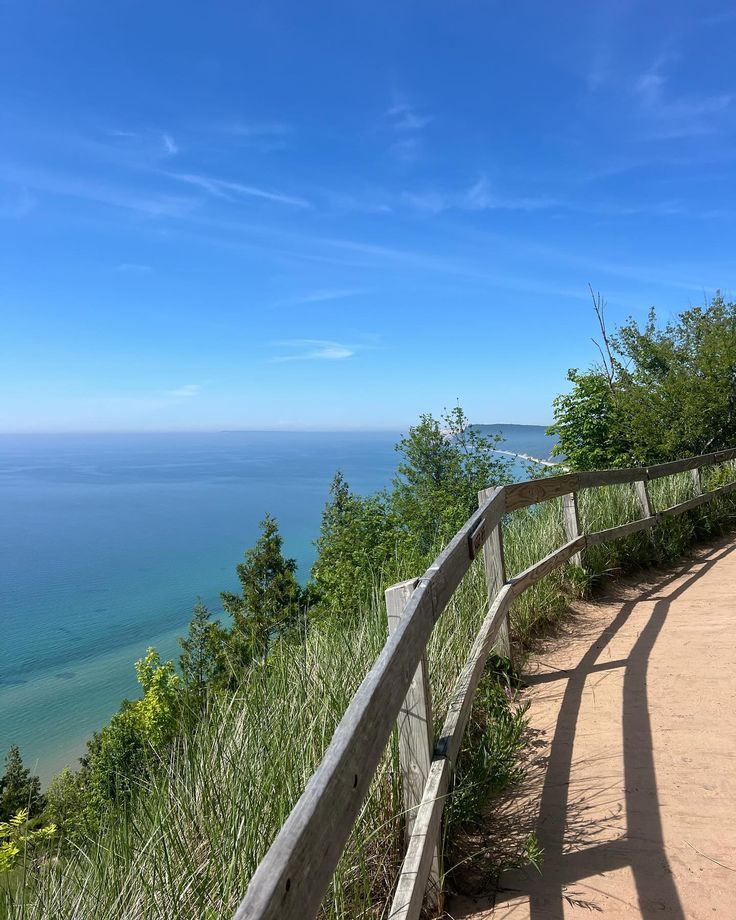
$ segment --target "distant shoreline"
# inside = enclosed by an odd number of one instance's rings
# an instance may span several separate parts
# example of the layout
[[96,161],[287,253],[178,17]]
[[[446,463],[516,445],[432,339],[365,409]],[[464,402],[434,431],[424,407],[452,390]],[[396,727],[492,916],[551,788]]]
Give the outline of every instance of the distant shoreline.
[[494,452],[529,461],[548,467],[556,467],[561,465],[557,462],[556,462],[535,457],[525,453],[520,453],[512,451],[495,448],[493,448]]

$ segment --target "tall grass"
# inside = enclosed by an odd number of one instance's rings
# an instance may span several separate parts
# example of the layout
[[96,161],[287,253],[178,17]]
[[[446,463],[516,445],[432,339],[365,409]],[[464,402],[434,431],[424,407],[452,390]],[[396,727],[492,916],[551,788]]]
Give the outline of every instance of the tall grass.
[[[281,644],[264,664],[250,669],[239,691],[228,699],[212,698],[197,729],[183,735],[140,788],[131,804],[109,815],[96,839],[25,866],[20,875],[0,883],[0,912],[10,920],[165,920],[210,920],[230,916],[246,889],[248,880],[312,774],[351,698],[385,642],[387,631],[381,584],[376,584],[373,600],[356,617],[315,627],[303,644]],[[383,917],[402,857],[403,821],[396,737],[386,750],[322,908],[324,918]],[[675,558],[696,538],[710,534],[733,515],[734,501],[726,499],[665,523],[653,533],[641,533],[585,552],[585,573],[571,565],[545,578],[516,601],[511,614],[515,637],[522,644],[605,574]],[[495,794],[518,776],[516,758],[523,739],[523,708],[509,702],[490,674],[479,693],[447,812],[445,843],[450,863],[460,860],[456,842]],[[428,663],[436,726],[443,720],[451,690],[483,616],[487,604],[482,561],[476,561],[438,623],[428,647]],[[555,501],[508,515],[503,525],[508,573],[517,573],[566,541],[559,502]],[[579,509],[585,531],[603,530],[640,516],[633,487],[617,486],[582,492]],[[666,508],[693,495],[692,478],[687,474],[651,483],[653,508]],[[731,467],[707,472],[703,486],[710,489],[734,477]]]
[[[315,628],[303,644],[281,644],[263,665],[251,668],[238,692],[228,699],[212,698],[195,732],[183,735],[169,757],[155,769],[130,806],[110,815],[98,838],[83,849],[63,853],[34,870],[30,865],[23,883],[13,895],[5,891],[5,911],[13,918],[110,918],[216,918],[231,915],[245,890],[248,880],[315,769],[346,707],[385,641],[388,629],[378,589],[372,604],[356,619]],[[390,895],[400,861],[403,838],[403,821],[396,738],[391,738],[322,909],[326,918],[365,916]],[[452,687],[484,614],[483,570],[476,566],[459,590],[434,633],[427,652],[438,725],[443,719]]]
[[[736,498],[728,496],[710,501],[691,512],[664,520],[653,530],[642,531],[616,541],[592,547],[584,552],[584,572],[572,565],[559,569],[529,589],[514,602],[511,613],[514,634],[522,645],[534,634],[565,610],[570,599],[590,594],[604,577],[654,565],[662,565],[679,557],[695,541],[710,536],[735,520]],[[561,499],[511,513],[502,524],[507,571],[511,575],[517,574],[567,541],[563,523]],[[640,518],[641,512],[633,485],[625,484],[588,489],[578,493],[579,511],[582,531],[588,533],[604,530]],[[694,484],[690,472],[654,480],[648,484],[652,512],[661,511],[695,496]],[[729,463],[703,470],[702,490],[711,490],[736,479],[736,467]]]

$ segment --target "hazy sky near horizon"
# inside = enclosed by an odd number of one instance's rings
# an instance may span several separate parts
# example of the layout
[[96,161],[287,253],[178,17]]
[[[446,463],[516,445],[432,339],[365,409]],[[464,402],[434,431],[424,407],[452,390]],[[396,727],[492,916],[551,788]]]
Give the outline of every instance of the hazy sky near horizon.
[[732,67],[736,13],[728,2],[505,3],[474,0],[355,3],[260,0],[248,3],[4,1],[0,6],[0,348],[0,431],[399,427],[459,400],[475,422],[547,423],[567,369],[595,359],[588,281],[605,294],[610,323],[644,315],[652,303],[665,318],[732,284],[736,214],[736,73]]

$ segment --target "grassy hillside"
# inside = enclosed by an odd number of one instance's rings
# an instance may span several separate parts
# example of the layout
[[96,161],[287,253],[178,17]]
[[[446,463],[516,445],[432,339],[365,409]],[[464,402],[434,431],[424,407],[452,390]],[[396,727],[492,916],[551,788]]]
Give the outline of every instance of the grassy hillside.
[[[59,845],[54,854],[28,858],[12,873],[4,875],[1,890],[2,915],[13,920],[119,920],[228,918],[246,889],[249,878],[319,760],[352,694],[376,657],[387,635],[381,595],[385,585],[377,578],[372,599],[356,617],[315,627],[303,644],[280,643],[266,661],[250,667],[237,693],[212,697],[196,731],[181,736],[135,793],[131,804],[108,813],[96,838],[76,845]],[[379,916],[394,883],[400,861],[403,830],[396,745],[392,738],[322,909],[323,916],[333,918]],[[570,598],[589,592],[602,575],[675,557],[697,538],[713,532],[733,514],[734,502],[724,500],[658,527],[653,540],[645,533],[587,552],[585,573],[571,566],[548,577],[517,600],[511,614],[516,641],[522,646],[547,622],[563,613]],[[448,828],[444,840],[447,867],[473,855],[457,850],[459,840],[473,839],[466,831],[497,792],[515,778],[515,758],[522,741],[523,707],[495,691],[495,677],[490,672],[476,705],[456,785],[447,804]],[[436,724],[441,724],[451,687],[487,606],[481,560],[472,568],[435,630],[428,655]],[[514,574],[565,541],[560,503],[556,501],[509,515],[503,526],[509,574]],[[638,516],[634,493],[628,485],[582,492],[581,513],[585,530],[602,530]],[[654,509],[669,506],[692,495],[692,480],[687,474],[651,483]],[[707,471],[703,485],[710,488],[734,476],[731,468]],[[525,858],[522,850],[493,854],[497,866]],[[399,559],[398,572],[405,577],[421,574],[403,567]]]

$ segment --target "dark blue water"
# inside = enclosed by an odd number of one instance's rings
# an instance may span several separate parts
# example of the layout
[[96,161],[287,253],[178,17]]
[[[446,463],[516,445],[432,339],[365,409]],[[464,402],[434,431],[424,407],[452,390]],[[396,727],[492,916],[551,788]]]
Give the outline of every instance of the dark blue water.
[[[334,471],[342,470],[352,488],[365,495],[389,484],[396,465],[396,433],[323,433],[235,432],[198,434],[0,436],[0,757],[12,743],[19,743],[25,760],[46,779],[79,756],[90,733],[104,725],[124,697],[138,694],[133,664],[153,644],[165,658],[177,655],[176,636],[184,632],[198,595],[214,610],[219,610],[219,591],[237,589],[235,566],[258,537],[258,522],[267,511],[279,520],[286,554],[297,559],[301,579],[308,577],[322,510]],[[533,454],[538,448],[531,431],[525,437],[509,437],[507,448]]]

